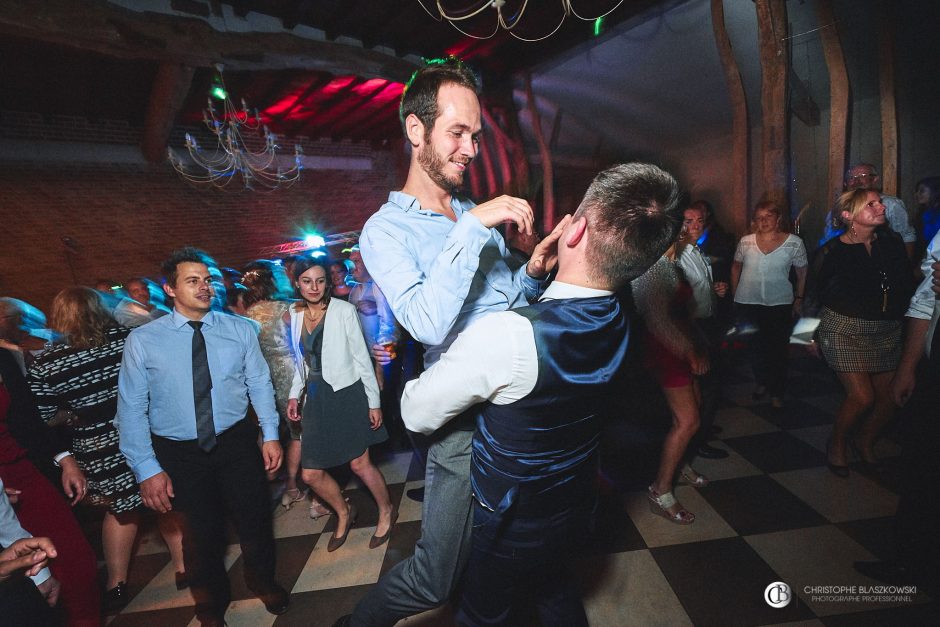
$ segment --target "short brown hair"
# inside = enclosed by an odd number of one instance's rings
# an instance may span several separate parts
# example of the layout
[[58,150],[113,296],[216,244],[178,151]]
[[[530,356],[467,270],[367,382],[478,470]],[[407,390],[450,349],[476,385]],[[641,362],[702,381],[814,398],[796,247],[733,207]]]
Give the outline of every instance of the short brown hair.
[[425,138],[429,137],[435,121],[439,115],[438,106],[438,92],[444,84],[454,84],[468,88],[479,96],[479,84],[474,74],[456,57],[450,56],[443,59],[435,59],[427,61],[427,65],[417,70],[405,86],[400,105],[399,115],[403,130],[406,136],[405,119],[413,113],[423,124],[425,131]]
[[594,245],[587,251],[595,276],[613,287],[619,287],[643,273],[662,255],[675,239],[682,222],[682,214],[679,210],[679,191],[677,182],[669,173],[654,165],[643,163],[628,163],[614,166],[598,174],[589,187],[574,217],[586,217]]

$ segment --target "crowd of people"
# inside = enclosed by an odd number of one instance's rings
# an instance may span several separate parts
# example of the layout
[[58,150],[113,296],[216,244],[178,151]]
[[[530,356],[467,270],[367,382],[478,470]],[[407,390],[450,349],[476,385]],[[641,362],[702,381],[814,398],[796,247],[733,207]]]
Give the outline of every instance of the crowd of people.
[[[244,557],[246,583],[273,615],[288,611],[291,595],[276,581],[272,507],[305,504],[311,517],[336,516],[327,551],[342,548],[358,515],[329,470],[347,464],[374,498],[379,516],[369,548],[387,543],[399,514],[369,449],[390,438],[386,420],[399,414],[426,469],[420,537],[411,556],[392,567],[336,625],[386,625],[450,601],[461,581],[456,620],[467,625],[509,624],[522,603],[534,606],[545,625],[585,626],[588,620],[564,560],[589,536],[595,503],[600,426],[631,338],[640,348],[640,362],[661,390],[672,418],[647,492],[652,513],[680,526],[696,520],[672,493],[677,480],[704,489],[710,480],[694,469],[695,457],[722,459],[729,452],[710,443],[730,341],[745,340],[755,379],[754,398],[785,408],[791,331],[796,317],[819,317],[816,348],[846,389],[826,451],[829,469],[840,478],[849,476],[850,449],[868,469],[879,469],[874,445],[898,405],[929,406],[937,388],[937,359],[928,357],[938,316],[935,295],[940,278],[940,195],[936,176],[919,181],[913,228],[900,200],[880,194],[877,171],[867,163],[850,168],[823,245],[809,255],[802,237],[788,232],[788,212],[770,200],[753,208],[752,231],[735,244],[706,201],[683,203],[677,180],[656,165],[620,164],[598,173],[581,202],[522,257],[497,229],[510,221],[524,238],[534,236],[534,212],[527,201],[506,195],[476,205],[457,193],[479,141],[481,121],[477,79],[456,60],[418,70],[403,97],[400,113],[411,156],[407,180],[364,225],[359,243],[336,257],[301,255],[222,269],[206,252],[188,247],[171,253],[158,280],[134,276],[116,294],[114,281],[65,288],[53,299],[49,317],[20,300],[0,298],[0,601],[0,609],[24,618],[20,624],[100,625],[101,612],[126,605],[131,553],[144,511],[155,511],[181,588],[191,588],[201,625],[222,625],[232,595],[223,559],[226,518],[235,524]],[[103,594],[97,590],[95,555],[69,508],[78,505],[103,509],[101,543],[107,576]],[[914,508],[901,539],[897,568],[907,568],[923,528]],[[423,371],[401,375],[402,354],[409,342],[424,347]],[[936,452],[920,438],[911,465]],[[904,492],[901,515],[924,494]],[[919,480],[937,473],[934,463]]]

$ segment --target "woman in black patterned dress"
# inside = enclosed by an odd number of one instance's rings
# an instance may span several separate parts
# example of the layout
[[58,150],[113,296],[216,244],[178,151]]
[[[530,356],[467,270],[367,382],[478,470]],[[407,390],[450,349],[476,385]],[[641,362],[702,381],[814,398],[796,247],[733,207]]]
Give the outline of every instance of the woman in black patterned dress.
[[[102,544],[108,575],[104,604],[112,609],[128,602],[126,586],[128,567],[140,520],[142,501],[136,480],[119,448],[119,437],[113,422],[116,411],[119,372],[125,340],[131,329],[118,326],[104,307],[97,292],[85,287],[70,287],[61,291],[53,300],[50,326],[65,337],[66,342],[43,353],[29,368],[29,382],[44,421],[67,420],[71,426],[73,455],[88,479],[88,493],[82,503],[107,508],[102,525]],[[164,515],[159,523],[176,568],[178,585],[184,580],[181,539],[178,523]]]

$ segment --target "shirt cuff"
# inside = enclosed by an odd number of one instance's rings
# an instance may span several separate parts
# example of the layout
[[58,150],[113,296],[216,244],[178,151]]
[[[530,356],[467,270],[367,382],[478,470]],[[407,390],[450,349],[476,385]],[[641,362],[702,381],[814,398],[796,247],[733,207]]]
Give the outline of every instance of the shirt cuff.
[[54,463],[58,466],[63,459],[71,455],[71,451],[63,451],[55,456],[53,459]]
[[155,457],[152,457],[132,467],[132,471],[137,479],[138,484],[164,471]]
[[480,252],[492,235],[489,228],[485,227],[476,216],[467,211],[461,214],[456,223],[448,235],[448,239],[455,240],[464,244],[478,256]]
[[276,420],[273,424],[261,423],[262,437],[263,442],[274,441],[279,441],[278,424]]
[[51,576],[50,569],[46,567],[41,570],[34,576],[30,577],[34,584],[38,586],[46,582]]

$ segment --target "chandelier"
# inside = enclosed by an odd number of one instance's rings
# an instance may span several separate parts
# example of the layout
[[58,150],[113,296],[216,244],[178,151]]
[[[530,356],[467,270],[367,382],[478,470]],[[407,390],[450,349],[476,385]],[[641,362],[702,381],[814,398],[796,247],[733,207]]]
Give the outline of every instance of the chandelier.
[[[299,179],[302,169],[302,148],[295,144],[293,159],[278,155],[277,138],[262,121],[257,109],[250,113],[245,100],[241,99],[241,110],[237,109],[226,91],[223,76],[223,65],[217,63],[218,79],[211,89],[207,108],[203,110],[203,122],[216,143],[211,150],[203,150],[191,133],[186,133],[185,137],[190,163],[186,163],[168,146],[168,158],[175,170],[187,180],[195,184],[227,188],[237,180],[245,190],[271,191],[283,186],[289,186]],[[218,112],[213,104],[213,96],[221,101],[222,109]]]
[[[425,3],[430,0],[418,0],[419,4],[437,21],[446,20],[457,30],[466,36],[477,39],[490,39],[502,28],[521,41],[536,42],[548,38],[560,29],[567,16],[572,15],[581,20],[599,23],[599,20],[609,14],[622,4],[623,0],[616,0],[612,8],[597,16],[587,17],[580,15],[572,5],[572,0],[560,0],[561,6],[560,18],[555,26],[546,34],[535,37],[530,37],[517,34],[514,30],[519,25],[528,6],[530,0],[514,0],[506,11],[507,0],[488,0],[472,2],[467,6],[467,1],[463,1],[464,7],[459,9],[444,9],[445,0],[435,0],[436,11],[429,10]],[[496,13],[496,22],[492,31],[487,35],[479,35],[468,32],[462,28],[458,24],[476,17],[491,7]],[[452,0],[446,4],[455,4]]]

